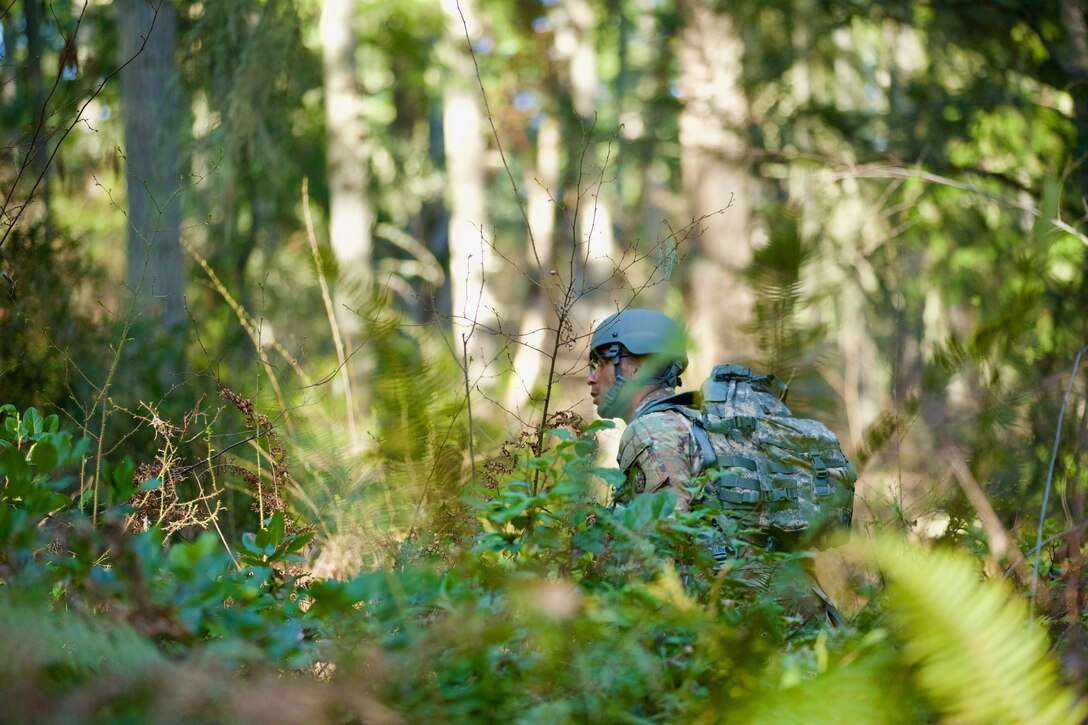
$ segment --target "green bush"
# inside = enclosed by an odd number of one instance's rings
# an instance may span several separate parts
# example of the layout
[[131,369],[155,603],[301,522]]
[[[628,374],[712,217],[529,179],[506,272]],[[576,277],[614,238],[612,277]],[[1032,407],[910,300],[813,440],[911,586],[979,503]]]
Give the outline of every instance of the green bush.
[[640,496],[627,508],[602,508],[592,492],[618,472],[594,467],[596,425],[582,431],[555,431],[555,445],[543,455],[526,454],[466,502],[477,531],[471,538],[416,531],[398,545],[394,565],[341,580],[310,578],[304,571],[312,533],[297,530],[281,510],[273,513],[259,530],[231,544],[210,530],[169,543],[159,531],[127,532],[125,503],[101,513],[95,526],[81,509],[75,470],[87,448],[59,429],[57,418],[6,406],[0,410],[0,636],[8,652],[0,663],[0,699],[14,704],[4,717],[23,722],[67,720],[187,722],[254,721],[276,715],[289,721],[762,722],[1079,722],[1086,711],[1061,684],[1040,629],[1026,637],[1024,609],[997,585],[978,582],[969,559],[919,550],[908,556],[884,543],[871,556],[893,584],[893,593],[856,626],[832,628],[797,611],[796,582],[806,556],[739,546],[723,565],[713,561],[706,538],[736,534],[707,507],[676,514],[671,494]]

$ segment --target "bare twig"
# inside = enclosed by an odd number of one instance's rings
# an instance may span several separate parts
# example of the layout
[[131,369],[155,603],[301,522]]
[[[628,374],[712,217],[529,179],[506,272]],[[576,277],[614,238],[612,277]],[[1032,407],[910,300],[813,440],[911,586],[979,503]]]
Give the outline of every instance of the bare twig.
[[[26,197],[31,200],[44,179],[47,170],[52,164],[61,146],[71,132],[82,120],[84,111],[98,96],[110,80],[142,54],[154,27],[163,0],[159,0],[147,32],[143,37],[141,45],[133,55],[103,77],[97,87],[89,94],[73,120],[64,130]],[[15,190],[33,155],[28,154],[17,172],[0,209],[7,216]],[[19,207],[0,236],[0,249],[16,226],[28,204],[23,203]],[[35,129],[31,144],[36,143],[38,135],[44,129],[46,108],[43,108],[38,125]],[[86,0],[80,12],[73,38],[77,34],[88,4]],[[57,83],[63,69],[58,67]]]
[[1063,420],[1082,357],[1088,350],[1088,344],[1077,353],[1059,414],[1056,427],[1055,438],[1049,463],[1042,504],[1038,524],[1037,537],[1029,600],[1030,604],[1029,628],[1034,620],[1034,609],[1037,591],[1039,563],[1042,546],[1043,530],[1052,483],[1053,473],[1058,450],[1060,444]]
[[1009,571],[1015,572],[1017,580],[1022,586],[1028,584],[1028,577],[1022,566],[1028,562],[1025,557],[1019,550],[1010,534],[1005,528],[982,488],[963,460],[957,456],[953,456],[949,462],[960,488],[977,512],[988,539],[991,552],[995,559],[1009,561]]
[[488,121],[501,159],[508,178],[515,192],[515,199],[526,227],[532,249],[538,265],[542,267],[537,250],[536,244],[525,207],[516,181],[508,163],[494,120],[483,83],[478,61],[472,43],[467,22],[459,0],[455,0],[457,9],[463,25],[466,45],[475,69],[475,73]]
[[[231,450],[240,446],[247,444],[263,435],[266,435],[279,426],[274,424],[270,426],[248,435],[244,438],[229,445],[201,460],[188,466],[178,469],[178,474],[185,474],[200,467],[210,463],[221,457]],[[283,413],[279,417],[283,418]]]

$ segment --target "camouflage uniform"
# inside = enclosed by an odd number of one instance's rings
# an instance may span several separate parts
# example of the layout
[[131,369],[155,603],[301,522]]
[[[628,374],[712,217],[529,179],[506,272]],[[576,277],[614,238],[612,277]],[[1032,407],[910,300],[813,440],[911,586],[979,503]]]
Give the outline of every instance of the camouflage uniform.
[[[676,511],[688,511],[694,495],[688,488],[705,467],[703,453],[695,436],[692,422],[678,410],[653,410],[670,402],[690,408],[694,402],[690,393],[648,399],[636,409],[620,440],[617,460],[626,480],[614,497],[617,503],[627,504],[638,494],[670,489],[676,496]],[[720,564],[730,558],[745,562],[737,575],[747,581],[753,588],[763,591],[791,614],[789,632],[794,635],[822,621],[842,622],[841,617],[817,583],[809,561],[767,562],[756,556],[750,542],[718,540],[707,542]],[[734,451],[745,446],[739,441],[733,441]],[[725,471],[734,472],[730,466]]]
[[685,489],[699,472],[701,464],[700,451],[693,435],[691,422],[677,411],[668,410],[640,415],[638,410],[622,435],[619,446],[618,465],[627,478],[624,484],[616,493],[617,503],[628,503],[634,495],[661,490],[671,490],[676,494],[678,511],[687,511],[693,495]]

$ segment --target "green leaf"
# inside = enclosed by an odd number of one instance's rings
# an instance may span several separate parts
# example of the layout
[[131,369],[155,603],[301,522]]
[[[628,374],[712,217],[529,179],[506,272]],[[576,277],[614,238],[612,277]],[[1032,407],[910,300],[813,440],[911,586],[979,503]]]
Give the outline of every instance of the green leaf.
[[73,456],[74,451],[71,436],[67,431],[49,433],[49,440],[56,449],[58,457],[58,461],[57,465],[64,465],[78,459],[78,456]]
[[568,441],[573,438],[573,434],[570,430],[562,428],[555,429],[549,429],[549,432],[554,436],[561,441]]
[[[15,416],[5,418],[3,430],[4,438],[12,442],[17,442],[19,439],[19,423]],[[11,408],[11,405],[5,407]]]
[[29,437],[33,438],[42,434],[44,427],[44,421],[39,411],[36,408],[32,407],[27,409],[23,417],[23,421],[24,429]]
[[32,446],[29,457],[38,474],[45,474],[51,472],[57,465],[59,457],[57,449],[49,438],[43,438]]
[[506,523],[516,518],[526,511],[532,503],[532,498],[524,495],[514,497],[504,497],[504,506],[493,514],[491,518],[495,521],[501,523]]
[[116,490],[120,492],[129,489],[132,485],[136,467],[134,462],[127,456],[113,468],[112,479]]
[[285,531],[285,517],[283,512],[277,510],[270,519],[268,525],[268,542],[273,545],[277,545],[283,539]]
[[630,528],[637,530],[645,529],[653,522],[667,518],[675,509],[675,494],[670,491],[658,491],[637,495],[624,512],[624,523]]
[[263,556],[263,546],[259,545],[256,535],[250,531],[242,534],[240,542],[241,548],[251,555],[258,557]]
[[597,442],[593,439],[588,437],[584,437],[577,440],[574,444],[574,450],[577,456],[584,458],[589,457],[595,454],[597,449]]
[[625,481],[625,476],[623,472],[615,468],[594,468],[591,472],[613,487],[620,487]]
[[22,484],[28,482],[30,477],[30,469],[24,457],[24,454],[17,448],[13,447],[9,447],[0,452],[0,474],[7,478],[9,486],[17,483]]
[[547,456],[529,458],[526,463],[528,468],[531,470],[542,472],[547,472],[553,463],[553,459]]
[[163,483],[162,479],[157,477],[149,479],[136,488],[136,491],[142,491],[140,492],[156,490],[162,487]]
[[302,551],[306,546],[314,537],[314,532],[306,532],[290,538],[282,547],[284,553],[296,553]]

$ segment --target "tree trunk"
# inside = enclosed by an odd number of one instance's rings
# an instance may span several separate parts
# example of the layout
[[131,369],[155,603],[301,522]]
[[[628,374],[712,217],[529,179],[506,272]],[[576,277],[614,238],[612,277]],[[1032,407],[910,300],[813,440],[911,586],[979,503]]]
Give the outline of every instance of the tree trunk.
[[177,196],[180,184],[179,142],[180,106],[176,59],[177,16],[173,5],[167,0],[153,4],[143,0],[117,0],[120,34],[121,63],[132,60],[121,72],[125,150],[127,165],[129,222],[126,282],[137,298],[139,314],[166,330],[184,321],[183,284],[184,280],[180,236],[181,209]]
[[584,119],[592,119],[595,112],[595,104],[599,81],[597,69],[597,57],[594,33],[598,23],[594,10],[588,0],[564,0],[564,5],[571,25],[563,30],[572,34],[569,67],[571,95],[575,111]]
[[[14,81],[13,64],[8,62],[12,56],[11,49],[14,36],[10,27],[8,14],[0,14],[0,45],[4,50],[4,62],[0,63],[0,103],[6,106],[15,100],[15,91],[16,85]],[[7,129],[5,133],[12,134],[14,129]],[[9,141],[6,137],[3,141]]]
[[[450,244],[449,246],[450,216],[444,199],[440,197],[424,203],[424,212],[427,217],[427,233],[421,237],[427,240],[428,248],[434,256],[442,271],[442,280],[437,284],[424,284],[424,315],[422,321],[448,323],[452,311],[451,288],[449,273]],[[430,156],[437,168],[443,168],[445,161],[444,132],[442,115],[437,109],[428,114]]]
[[545,370],[546,357],[543,352],[548,344],[554,309],[548,291],[559,275],[552,275],[556,211],[552,194],[559,184],[560,164],[560,125],[554,118],[546,117],[541,123],[537,135],[536,164],[527,168],[523,183],[527,199],[527,213],[532,243],[522,258],[523,270],[540,284],[530,286],[525,304],[525,310],[519,325],[520,333],[515,341],[517,346],[513,359],[513,373],[504,400],[504,407],[523,420],[528,418],[523,409],[543,381],[541,376]]
[[[1076,159],[1083,160],[1088,154],[1088,9],[1082,0],[1062,0],[1061,15],[1067,35],[1066,51],[1069,80],[1067,87],[1074,101],[1074,114],[1076,129]],[[1081,161],[1078,173],[1079,192],[1084,206],[1088,210],[1088,165]],[[1082,311],[1088,302],[1088,273],[1082,273],[1080,287],[1077,294]],[[1088,266],[1088,248],[1084,252],[1084,263]]]
[[[45,226],[45,239],[52,239],[50,212],[48,168],[49,164],[49,113],[45,93],[42,67],[44,46],[41,35],[41,0],[23,0],[27,53],[24,70],[26,96],[24,100],[28,111],[32,136],[28,153],[30,157],[23,180],[29,187],[37,183],[36,195],[41,202],[42,220]],[[34,199],[28,199],[28,204]]]
[[356,0],[324,0],[320,22],[320,31],[323,53],[327,134],[328,180],[330,195],[330,219],[329,228],[332,250],[339,263],[341,274],[362,283],[364,290],[368,289],[372,279],[372,235],[373,215],[367,193],[368,177],[368,157],[367,148],[370,132],[362,113],[362,99],[356,79],[355,53],[357,45],[355,28]]
[[740,76],[744,47],[730,16],[715,10],[716,4],[710,0],[680,0],[682,27],[678,49],[680,94],[683,107],[679,120],[682,184],[694,225],[688,237],[687,303],[689,308],[689,332],[698,344],[692,355],[694,369],[709,369],[712,363],[726,359],[745,361],[755,353],[748,327],[752,318],[753,296],[742,274],[753,258],[750,240],[750,180],[745,129],[748,112]]
[[[1077,158],[1083,158],[1088,152],[1088,90],[1084,87],[1088,79],[1088,19],[1084,3],[1077,0],[1062,0],[1061,15],[1067,38],[1066,46],[1067,66],[1070,83],[1067,87],[1073,98],[1077,135],[1076,142]],[[1088,169],[1082,163],[1078,175],[1081,197],[1088,198]]]
[[465,22],[471,36],[478,35],[469,0],[460,0],[459,7],[451,0],[446,0],[443,5],[447,18],[446,54],[450,75],[443,97],[443,122],[450,217],[449,233],[452,310],[451,317],[458,346],[467,342],[468,373],[471,380],[476,381],[487,365],[494,348],[489,332],[496,325],[496,305],[489,288],[495,283],[494,255],[487,226],[486,197],[485,120],[474,64],[466,45]]

